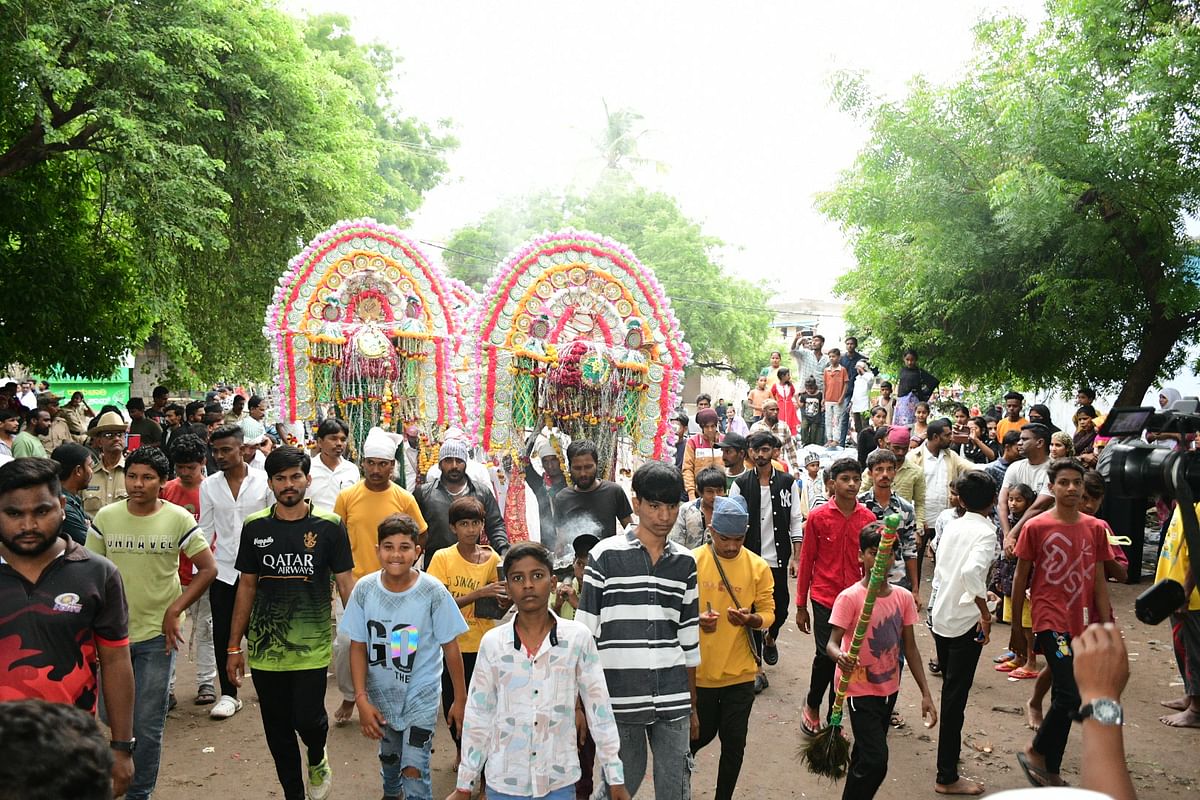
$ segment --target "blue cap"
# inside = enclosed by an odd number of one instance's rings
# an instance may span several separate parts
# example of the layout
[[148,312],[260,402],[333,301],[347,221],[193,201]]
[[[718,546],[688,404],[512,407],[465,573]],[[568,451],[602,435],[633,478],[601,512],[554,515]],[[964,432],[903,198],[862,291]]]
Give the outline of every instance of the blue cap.
[[717,533],[730,537],[744,537],[747,532],[749,517],[745,500],[741,496],[725,497],[718,496],[714,500],[714,505],[710,527]]

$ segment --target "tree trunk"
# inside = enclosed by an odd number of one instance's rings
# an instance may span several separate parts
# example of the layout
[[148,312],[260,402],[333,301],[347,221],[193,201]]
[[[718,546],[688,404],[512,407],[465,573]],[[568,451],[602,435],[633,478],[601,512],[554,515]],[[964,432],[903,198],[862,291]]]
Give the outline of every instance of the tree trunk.
[[1189,317],[1179,317],[1169,320],[1158,320],[1149,324],[1147,335],[1143,338],[1138,355],[1131,364],[1127,378],[1115,402],[1115,407],[1136,406],[1140,405],[1146,392],[1153,384],[1163,363],[1171,353],[1192,321]]

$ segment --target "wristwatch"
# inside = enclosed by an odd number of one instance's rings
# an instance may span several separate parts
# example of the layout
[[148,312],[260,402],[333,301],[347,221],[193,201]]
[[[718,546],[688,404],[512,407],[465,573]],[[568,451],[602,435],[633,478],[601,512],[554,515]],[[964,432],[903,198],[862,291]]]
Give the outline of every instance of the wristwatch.
[[115,751],[133,754],[136,748],[137,741],[135,737],[128,740],[114,740],[110,741],[110,748]]
[[1123,711],[1121,706],[1117,701],[1106,698],[1098,698],[1080,708],[1075,716],[1076,720],[1081,721],[1090,718],[1101,724],[1111,726],[1123,726]]

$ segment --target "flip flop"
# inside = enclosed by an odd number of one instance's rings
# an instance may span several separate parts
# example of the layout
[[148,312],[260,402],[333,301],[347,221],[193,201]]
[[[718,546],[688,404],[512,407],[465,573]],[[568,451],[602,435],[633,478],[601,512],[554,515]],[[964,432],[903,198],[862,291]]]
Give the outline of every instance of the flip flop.
[[942,676],[942,671],[940,665],[936,660],[930,659],[928,662],[928,668],[930,673],[935,676]]
[[1015,670],[1023,667],[1023,664],[1018,664],[1012,661],[1008,661],[995,666],[994,669],[998,672],[1009,673]]
[[1011,671],[1009,674],[1009,680],[1014,680],[1035,679],[1039,676],[1039,671],[1033,670],[1029,670],[1024,667],[1020,667]]
[[992,659],[994,664],[1000,664],[1011,661],[1015,658],[1016,654],[1012,651],[1008,651]]
[[1062,778],[1036,766],[1030,763],[1025,753],[1019,751],[1017,759],[1026,777],[1032,786],[1036,788],[1063,786],[1069,786]]
[[822,727],[818,716],[809,717],[806,710],[802,709],[802,713],[801,728],[804,735],[810,737],[815,737],[820,731]]

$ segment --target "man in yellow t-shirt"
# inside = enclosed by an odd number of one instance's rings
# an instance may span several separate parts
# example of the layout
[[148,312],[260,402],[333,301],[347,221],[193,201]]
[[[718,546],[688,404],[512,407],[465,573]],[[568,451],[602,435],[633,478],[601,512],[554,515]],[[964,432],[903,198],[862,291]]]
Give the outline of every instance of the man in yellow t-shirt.
[[[469,629],[456,638],[462,655],[465,682],[469,687],[482,638],[496,623],[495,615],[482,617],[476,614],[477,601],[486,599],[496,600],[488,611],[498,611],[509,606],[504,583],[499,580],[500,556],[488,546],[479,543],[486,521],[486,509],[477,496],[467,495],[451,501],[448,511],[449,526],[457,541],[456,546],[443,548],[434,553],[427,569],[428,574],[442,582],[453,597]],[[448,665],[444,664],[442,678],[442,704],[446,720],[455,696]],[[456,746],[461,750],[460,734],[451,726],[450,731]]]
[[[380,427],[370,428],[362,449],[362,480],[339,492],[333,510],[346,526],[354,563],[353,576],[356,581],[380,568],[377,550],[379,524],[394,512],[412,517],[423,538],[427,526],[413,495],[391,481],[398,443]],[[350,639],[339,632],[335,640],[333,658],[339,688],[343,695],[343,702],[334,715],[336,724],[346,724],[354,714],[354,693],[349,664]],[[341,608],[337,607],[339,620]]]
[[[1200,727],[1200,593],[1195,588],[1195,579],[1189,568],[1189,553],[1178,506],[1174,512],[1163,542],[1156,569],[1155,580],[1172,579],[1183,585],[1188,594],[1187,610],[1183,612],[1175,611],[1171,616],[1175,655],[1185,689],[1184,697],[1161,704],[1177,712],[1160,718],[1162,723],[1171,727]],[[1200,514],[1200,503],[1195,507]]]
[[775,618],[774,581],[770,566],[759,556],[742,547],[750,518],[742,497],[716,497],[709,528],[711,543],[695,549],[700,612],[700,640],[701,662],[696,673],[696,701],[700,735],[690,743],[693,755],[719,734],[722,748],[718,770],[715,800],[731,800],[742,765],[759,659],[753,648],[750,630],[766,630]]

